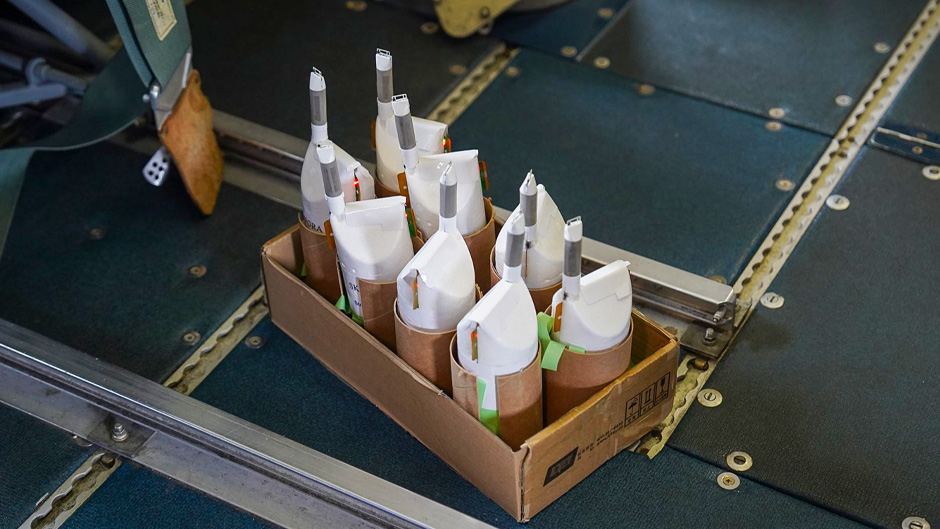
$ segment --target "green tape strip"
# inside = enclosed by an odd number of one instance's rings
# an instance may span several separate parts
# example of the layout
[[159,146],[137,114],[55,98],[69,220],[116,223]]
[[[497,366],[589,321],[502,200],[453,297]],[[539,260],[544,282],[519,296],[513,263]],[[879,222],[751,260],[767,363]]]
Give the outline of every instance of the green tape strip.
[[341,295],[337,302],[334,305],[337,309],[348,315],[350,312],[348,305],[347,300],[345,295]]
[[548,369],[546,370],[556,371],[560,360],[566,348],[565,348],[564,344],[554,341],[550,341],[548,345],[544,350],[541,365],[542,369]]
[[415,220],[413,211],[409,206],[406,210],[406,218],[408,223],[409,231],[411,237],[415,237],[416,233]]
[[361,316],[357,315],[352,311],[347,299],[345,295],[341,295],[341,296],[338,300],[334,305],[337,309],[349,316],[350,316],[352,320],[360,326],[364,326],[364,322]]
[[486,386],[486,382],[477,377],[478,404],[480,415],[480,421],[491,431],[498,436],[499,434],[499,419],[498,410],[491,410],[483,408],[483,398]]
[[545,313],[541,312],[537,314],[538,326],[538,335],[543,351],[547,350],[548,344],[551,340],[550,336],[550,332],[553,322],[553,318]]
[[553,317],[545,313],[540,313],[537,315],[538,321],[538,333],[543,352],[541,364],[541,368],[557,372],[558,364],[565,350],[580,354],[584,354],[585,350],[581,347],[565,344],[551,339],[550,333],[553,325]]

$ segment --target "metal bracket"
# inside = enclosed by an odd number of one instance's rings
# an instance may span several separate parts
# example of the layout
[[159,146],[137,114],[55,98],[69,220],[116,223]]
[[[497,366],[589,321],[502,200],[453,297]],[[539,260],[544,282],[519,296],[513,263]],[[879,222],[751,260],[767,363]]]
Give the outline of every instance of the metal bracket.
[[[111,416],[99,423],[86,437],[87,441],[107,450],[127,458],[134,458],[143,446],[154,435],[154,430],[138,425],[115,416]],[[126,433],[126,437],[118,441],[113,434],[115,423],[120,423]]]
[[174,109],[177,101],[186,87],[192,66],[192,48],[189,48],[166,86],[161,87],[156,82],[151,88],[148,97],[152,107],[158,131],[162,129],[164,123]]
[[878,127],[872,137],[871,142],[889,151],[929,164],[940,164],[940,134],[933,133],[909,127],[902,126],[898,124],[886,123],[884,127]]
[[161,146],[151,157],[142,169],[142,173],[146,181],[151,184],[158,187],[162,185],[169,171],[170,163],[170,155],[165,146]]
[[695,353],[711,358],[719,358],[730,342],[733,337],[734,332],[730,329],[719,329],[715,327],[700,325],[702,324],[694,323],[688,326],[680,339],[680,346]]

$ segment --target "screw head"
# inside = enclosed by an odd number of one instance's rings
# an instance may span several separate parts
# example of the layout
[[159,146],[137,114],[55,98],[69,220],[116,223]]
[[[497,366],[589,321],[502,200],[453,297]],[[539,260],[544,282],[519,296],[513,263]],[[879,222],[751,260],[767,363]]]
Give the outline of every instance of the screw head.
[[577,53],[577,49],[573,46],[563,46],[560,51],[563,56],[568,58],[575,57]]
[[887,43],[883,42],[879,42],[874,45],[874,50],[878,53],[885,54],[891,51],[891,47]]
[[841,211],[845,210],[849,207],[850,203],[849,199],[841,195],[834,194],[829,196],[826,200],[826,205],[831,209],[837,211]]
[[506,76],[511,78],[515,78],[519,76],[520,74],[520,70],[518,67],[514,66],[510,66],[506,68],[505,73]]
[[467,70],[466,66],[459,64],[454,64],[450,66],[449,71],[452,75],[457,75],[457,76],[466,74]]
[[192,265],[188,270],[189,275],[196,278],[200,278],[204,276],[207,272],[207,268],[203,265]]
[[360,12],[364,11],[367,7],[367,3],[363,0],[347,0],[345,4],[346,8],[352,11],[356,12]]
[[780,295],[773,292],[766,292],[760,299],[760,303],[765,307],[771,309],[777,309],[783,306],[785,301],[783,296]]
[[767,130],[773,132],[777,132],[781,130],[783,125],[779,122],[775,121],[770,121],[765,124],[766,131]]
[[639,95],[643,96],[647,96],[652,95],[655,91],[655,87],[652,85],[646,84],[642,84],[637,87],[637,91]]
[[707,360],[703,358],[696,358],[691,361],[692,366],[696,369],[703,371],[707,369],[709,365]]
[[726,465],[733,470],[741,472],[746,471],[752,467],[753,462],[751,456],[745,452],[741,451],[735,451],[728,454],[726,458]]
[[935,181],[940,180],[940,166],[934,165],[923,167],[922,173],[924,177],[930,180]]
[[846,95],[840,95],[835,98],[835,103],[839,106],[846,107],[852,104],[853,100],[850,96]]
[[257,335],[253,335],[249,337],[245,340],[246,346],[252,349],[259,349],[263,345],[264,341],[262,337]]
[[740,478],[736,475],[730,472],[724,472],[719,474],[717,478],[717,482],[720,487],[726,490],[735,490],[740,484]]
[[183,335],[182,340],[185,344],[190,345],[197,344],[201,337],[200,333],[193,331],[189,331]]
[[922,154],[923,152],[923,148],[920,146],[915,146],[911,149],[914,154]]
[[768,115],[773,118],[778,119],[785,117],[786,113],[785,109],[780,107],[776,107],[769,110]]
[[102,240],[105,235],[105,230],[102,228],[94,228],[89,231],[88,235],[91,240]]
[[930,529],[931,526],[927,520],[921,517],[916,516],[912,516],[904,519],[901,524],[902,529]]
[[611,19],[615,15],[614,9],[608,7],[604,7],[597,10],[597,16],[602,19],[607,20]]
[[776,181],[776,185],[777,189],[784,191],[788,191],[792,190],[795,186],[794,182],[788,179],[780,179]]
[[489,18],[491,13],[489,8],[485,6],[480,10],[480,17],[484,19]]
[[700,391],[697,396],[697,399],[700,404],[706,407],[711,408],[719,406],[723,402],[723,397],[721,393],[714,389],[708,388]]
[[439,29],[439,24],[433,21],[429,21],[421,24],[420,28],[423,34],[430,35],[436,33]]
[[705,332],[703,338],[703,342],[706,344],[713,344],[716,340],[716,334],[714,328],[709,327]]
[[121,442],[125,441],[128,437],[128,432],[122,423],[118,422],[115,422],[112,428],[111,435],[112,440],[116,442]]
[[610,65],[610,59],[603,56],[599,56],[594,59],[593,64],[596,68],[601,69],[607,69]]

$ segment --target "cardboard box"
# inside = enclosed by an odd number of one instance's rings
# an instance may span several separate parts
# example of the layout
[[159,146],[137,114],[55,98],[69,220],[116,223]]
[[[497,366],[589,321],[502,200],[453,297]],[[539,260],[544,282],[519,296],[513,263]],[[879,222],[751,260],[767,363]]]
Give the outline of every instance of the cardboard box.
[[636,365],[600,391],[513,450],[445,394],[298,278],[304,261],[298,226],[293,226],[264,245],[262,252],[263,273],[272,321],[320,360],[328,369],[348,383],[519,521],[526,521],[662,421],[670,412],[674,398],[679,346],[673,337],[639,313],[634,311],[632,359]]

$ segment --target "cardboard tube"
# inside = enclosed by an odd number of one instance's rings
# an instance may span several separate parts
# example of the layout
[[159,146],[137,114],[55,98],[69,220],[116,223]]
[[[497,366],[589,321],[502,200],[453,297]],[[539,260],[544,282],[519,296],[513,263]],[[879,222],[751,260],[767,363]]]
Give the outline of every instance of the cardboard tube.
[[313,230],[306,225],[302,213],[298,213],[298,218],[304,261],[306,268],[306,275],[305,282],[318,293],[332,303],[336,302],[342,294],[336,263],[337,256],[335,248],[329,246],[326,236]]
[[394,305],[396,348],[398,356],[449,396],[453,396],[453,390],[449,357],[449,346],[456,333],[456,329],[442,332],[427,332],[412,328],[401,320],[398,311],[396,298]]
[[382,183],[377,176],[374,180],[374,184],[375,192],[377,198],[384,198],[393,196],[397,196],[401,195],[398,189],[391,189],[382,184]]
[[495,218],[490,198],[484,198],[484,208],[487,222],[481,229],[469,235],[463,237],[470,252],[474,267],[476,283],[483,292],[487,292],[490,288],[492,283],[489,263],[490,255],[494,248],[496,239]]
[[[545,307],[550,306],[555,292],[561,288],[561,280],[557,284],[547,287],[536,289],[528,289],[531,296],[536,307]],[[494,246],[490,252],[489,261],[489,266],[491,278],[491,285],[497,283],[501,278],[501,274],[497,271],[495,263],[495,239]]]
[[[543,425],[542,394],[542,380],[540,363],[541,349],[533,361],[521,371],[512,374],[496,377],[499,420],[499,437],[514,450],[518,449],[525,441],[541,430]],[[477,377],[462,367],[457,360],[456,343],[455,335],[450,344],[450,355],[453,389],[453,398],[456,403],[478,420],[480,419],[479,398],[477,387]]]
[[[360,297],[362,304],[363,327],[392,351],[396,352],[395,309],[395,302],[397,298],[397,280],[386,282],[373,282],[359,278]],[[413,236],[411,240],[415,253],[423,246],[423,241]]]
[[360,295],[362,303],[362,311],[363,325],[366,330],[394,352],[396,350],[395,319],[393,305],[397,297],[397,285],[396,281],[378,283],[359,278]]
[[602,351],[579,353],[566,348],[560,359],[556,370],[542,369],[543,376],[546,424],[551,424],[569,411],[586,401],[593,395],[626,372],[630,365],[633,336],[633,331],[637,321],[633,321],[628,335],[620,344]]
[[[394,308],[396,344],[398,356],[449,396],[453,397],[453,391],[450,359],[450,344],[456,333],[456,329],[442,332],[431,332],[414,329],[401,320],[398,309],[396,299]],[[483,296],[478,285],[475,299],[478,301]]]

